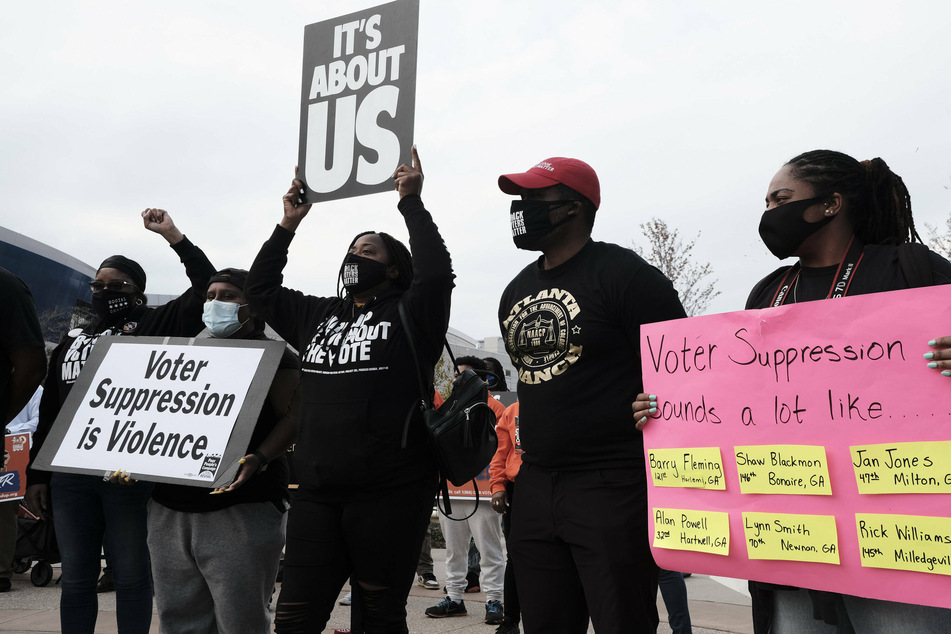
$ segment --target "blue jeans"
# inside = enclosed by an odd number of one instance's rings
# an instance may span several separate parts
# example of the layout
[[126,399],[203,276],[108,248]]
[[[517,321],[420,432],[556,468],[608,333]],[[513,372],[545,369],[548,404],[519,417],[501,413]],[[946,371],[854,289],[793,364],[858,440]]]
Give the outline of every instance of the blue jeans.
[[93,633],[98,612],[96,587],[101,567],[100,553],[104,543],[110,553],[116,593],[118,631],[122,634],[148,633],[152,616],[152,587],[149,555],[147,545],[147,504],[153,487],[151,483],[139,482],[130,486],[110,484],[95,476],[53,473],[51,483],[51,491],[54,525],[62,560],[61,626],[64,633]]

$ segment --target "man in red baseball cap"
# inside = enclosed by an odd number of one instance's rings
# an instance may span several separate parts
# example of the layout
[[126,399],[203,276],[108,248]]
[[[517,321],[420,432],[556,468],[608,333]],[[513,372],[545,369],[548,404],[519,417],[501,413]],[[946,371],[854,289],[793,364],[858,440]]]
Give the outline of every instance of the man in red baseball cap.
[[659,617],[656,609],[657,569],[649,549],[646,477],[642,436],[631,415],[631,404],[642,389],[639,338],[640,324],[686,316],[669,279],[629,249],[590,239],[600,200],[599,178],[589,165],[577,159],[556,157],[543,160],[525,172],[500,176],[500,190],[520,197],[511,203],[512,235],[517,248],[541,252],[541,256],[522,270],[505,289],[499,306],[499,320],[506,348],[519,373],[520,441],[525,452],[518,478],[519,495],[513,504],[509,548],[515,566],[526,633],[586,633],[589,615],[598,633],[656,632]]

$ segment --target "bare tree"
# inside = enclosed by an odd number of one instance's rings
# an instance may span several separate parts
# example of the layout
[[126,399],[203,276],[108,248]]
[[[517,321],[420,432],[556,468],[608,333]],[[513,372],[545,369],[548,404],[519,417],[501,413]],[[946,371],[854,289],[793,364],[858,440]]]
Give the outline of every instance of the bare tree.
[[434,383],[435,389],[446,399],[451,393],[455,370],[444,348],[441,356],[435,367],[434,374]]
[[685,243],[679,235],[679,230],[669,227],[666,222],[653,216],[649,221],[640,225],[648,244],[648,250],[644,250],[634,242],[634,250],[668,277],[678,292],[680,300],[688,316],[696,316],[704,313],[710,303],[721,292],[715,289],[716,279],[708,280],[713,273],[710,263],[698,263],[691,258],[691,253],[699,236]]
[[951,214],[946,220],[942,233],[936,226],[925,223],[928,233],[927,245],[934,251],[947,258],[951,259]]
[[[947,258],[951,259],[951,214],[948,215],[942,232],[937,226],[925,223],[928,235],[927,243],[929,248]],[[943,189],[951,190],[951,186],[945,184]]]
[[77,306],[70,310],[58,307],[45,310],[38,314],[38,319],[46,341],[57,342],[69,330],[84,324],[93,318],[93,313],[88,307]]

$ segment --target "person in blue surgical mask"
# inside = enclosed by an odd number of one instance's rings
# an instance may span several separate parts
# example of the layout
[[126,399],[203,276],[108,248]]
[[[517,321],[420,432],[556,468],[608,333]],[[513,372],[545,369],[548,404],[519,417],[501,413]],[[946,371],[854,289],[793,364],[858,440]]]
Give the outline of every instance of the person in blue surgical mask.
[[[287,504],[288,466],[284,453],[296,437],[296,393],[299,381],[296,356],[286,349],[235,480],[230,486],[212,491],[198,487],[160,483],[154,489],[148,515],[148,543],[152,561],[156,604],[163,631],[204,633],[223,632],[270,633],[269,604],[284,543]],[[202,318],[211,336],[218,339],[265,340],[264,323],[251,310],[244,294],[245,270],[230,268],[216,272],[209,280]]]

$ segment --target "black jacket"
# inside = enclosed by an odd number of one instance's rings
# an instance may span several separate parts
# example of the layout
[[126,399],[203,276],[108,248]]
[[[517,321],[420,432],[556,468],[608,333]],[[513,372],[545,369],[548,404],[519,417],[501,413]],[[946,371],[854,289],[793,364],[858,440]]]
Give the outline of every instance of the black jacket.
[[66,333],[51,355],[49,369],[40,406],[38,427],[34,435],[30,455],[32,464],[27,470],[28,484],[49,484],[51,473],[32,469],[32,465],[84,364],[100,336],[173,336],[192,337],[203,330],[202,312],[209,279],[216,270],[201,250],[186,238],[171,247],[180,257],[192,286],[176,299],[160,307],[138,306],[118,320],[103,321],[98,319]]

